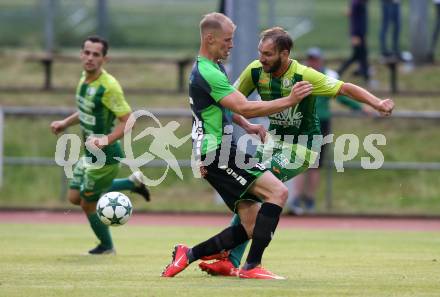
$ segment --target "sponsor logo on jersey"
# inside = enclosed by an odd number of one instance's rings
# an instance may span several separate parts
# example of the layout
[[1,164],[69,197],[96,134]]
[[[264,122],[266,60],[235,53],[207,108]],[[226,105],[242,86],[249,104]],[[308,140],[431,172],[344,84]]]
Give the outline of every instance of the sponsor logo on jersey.
[[276,114],[269,117],[271,124],[279,125],[287,127],[288,126],[292,126],[298,128],[300,127],[302,120],[303,116],[301,112],[294,112],[296,111],[291,109],[293,108],[291,107],[287,109],[286,109],[281,112]]
[[85,113],[80,110],[79,113],[79,118],[81,122],[86,124],[94,126],[96,124],[96,120],[95,116],[91,115]]
[[85,98],[81,96],[77,95],[76,97],[77,103],[78,106],[82,109],[86,111],[91,112],[95,106],[94,102]]

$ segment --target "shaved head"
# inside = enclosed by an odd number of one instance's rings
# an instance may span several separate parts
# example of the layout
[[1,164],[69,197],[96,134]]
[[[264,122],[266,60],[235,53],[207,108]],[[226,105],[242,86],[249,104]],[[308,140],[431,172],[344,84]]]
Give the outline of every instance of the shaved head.
[[228,17],[220,13],[215,12],[207,14],[203,17],[200,23],[200,33],[201,41],[199,54],[204,56],[213,61],[224,60],[230,55],[230,51],[233,47],[233,37],[236,26]]
[[202,37],[205,33],[216,31],[220,31],[224,29],[224,25],[230,25],[235,31],[235,24],[231,21],[232,20],[223,14],[215,12],[208,14],[204,16],[200,23],[200,33]]

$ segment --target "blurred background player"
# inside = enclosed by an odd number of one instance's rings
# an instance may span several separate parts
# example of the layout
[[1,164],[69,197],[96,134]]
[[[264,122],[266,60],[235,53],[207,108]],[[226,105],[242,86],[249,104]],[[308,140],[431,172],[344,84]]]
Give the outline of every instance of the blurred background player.
[[[141,195],[149,202],[150,196],[148,190],[142,182],[140,172],[133,173],[129,178],[115,179],[119,171],[120,164],[116,157],[123,158],[124,155],[118,140],[123,136],[126,122],[131,114],[131,109],[126,101],[121,87],[116,79],[102,68],[107,59],[108,42],[97,36],[90,36],[83,42],[80,54],[83,72],[76,90],[76,103],[78,111],[63,120],[52,122],[50,126],[53,133],[58,134],[73,125],[80,124],[84,142],[102,150],[105,154],[105,165],[99,169],[93,164],[97,162],[96,157],[87,149],[75,166],[73,173],[73,178],[69,181],[68,200],[75,205],[80,205],[87,216],[91,227],[100,242],[98,246],[88,252],[90,254],[114,254],[115,250],[109,228],[101,222],[96,213],[96,203],[102,194],[109,191],[131,190]],[[118,123],[114,125],[116,118]]]
[[[315,209],[315,200],[316,194],[320,181],[320,169],[323,165],[329,153],[327,149],[330,145],[325,143],[321,148],[318,168],[311,168],[304,173],[299,175],[292,180],[294,196],[287,206],[290,213],[298,215],[305,213],[313,213]],[[332,98],[328,96],[316,96],[316,102],[315,106],[317,115],[319,119],[321,132],[323,137],[331,133],[331,118],[330,101]],[[339,78],[338,74],[325,66],[324,56],[320,48],[312,47],[307,50],[305,65],[310,67],[332,78],[337,79]],[[363,105],[342,95],[337,95],[336,101],[354,111],[363,112],[367,114],[372,114],[373,110],[366,105]]]
[[[260,58],[250,63],[241,74],[234,86],[245,95],[248,96],[256,89],[263,101],[272,101],[290,92],[298,83],[309,82],[313,87],[312,92],[299,103],[280,112],[269,116],[270,125],[268,135],[273,131],[279,136],[274,147],[270,147],[274,153],[267,159],[261,158],[260,151],[264,152],[269,145],[267,141],[257,149],[257,157],[280,181],[286,181],[306,170],[309,164],[313,164],[317,160],[309,157],[309,161],[302,159],[306,156],[319,153],[313,151],[320,149],[320,142],[316,148],[313,138],[321,135],[318,116],[315,107],[317,96],[335,97],[337,95],[344,95],[369,105],[385,116],[389,116],[394,108],[394,102],[390,99],[380,99],[361,87],[335,79],[317,71],[311,67],[307,67],[290,58],[293,41],[287,32],[282,27],[274,27],[262,32],[258,49]],[[247,241],[232,250],[228,257],[224,257],[224,253],[219,254],[221,259],[212,263],[200,262],[199,267],[211,275],[237,276],[239,265],[247,243]],[[231,222],[232,226],[240,224],[240,219],[236,214]],[[291,146],[291,156],[284,155],[283,148]],[[227,199],[223,193],[219,192],[223,199]],[[296,165],[288,169],[287,164]],[[301,141],[300,137],[304,138],[306,135],[306,141]]]

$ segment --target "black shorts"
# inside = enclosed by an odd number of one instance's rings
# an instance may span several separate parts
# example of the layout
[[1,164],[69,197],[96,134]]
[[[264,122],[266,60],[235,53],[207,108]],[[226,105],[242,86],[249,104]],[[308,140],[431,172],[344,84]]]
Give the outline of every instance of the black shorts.
[[[329,120],[321,120],[320,123],[320,127],[322,136],[324,137],[330,134],[331,130],[331,121]],[[325,162],[326,156],[328,152],[327,151],[330,146],[330,144],[326,144],[322,146],[321,149],[319,160],[319,168],[325,166]]]
[[[204,160],[206,160],[206,156],[202,157],[202,165],[200,169],[202,177],[208,181],[220,195],[230,210],[236,212],[237,203],[243,200],[252,200],[258,202],[262,202],[261,199],[253,195],[245,195],[253,183],[267,170],[263,164],[259,163],[249,169],[243,169],[238,167],[235,161],[236,154],[237,154],[235,149],[231,149],[229,156],[227,161],[220,164],[219,160],[220,150],[215,151],[215,159],[209,164],[204,165]],[[252,156],[245,154],[244,158],[246,165]]]

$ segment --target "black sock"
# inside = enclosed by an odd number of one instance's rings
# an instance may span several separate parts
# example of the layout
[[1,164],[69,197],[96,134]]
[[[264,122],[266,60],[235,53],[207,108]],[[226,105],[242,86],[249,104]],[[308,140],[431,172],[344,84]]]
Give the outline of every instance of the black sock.
[[261,263],[262,256],[265,249],[269,244],[277,226],[282,211],[281,207],[275,204],[265,202],[267,203],[262,204],[261,208],[257,216],[253,234],[252,242],[246,262],[243,268],[245,270],[254,268]]
[[207,256],[219,253],[225,250],[229,250],[243,243],[248,240],[248,237],[245,229],[242,224],[231,226],[214,236],[206,241],[199,244],[190,249],[187,255],[190,263],[201,258],[203,256]]

